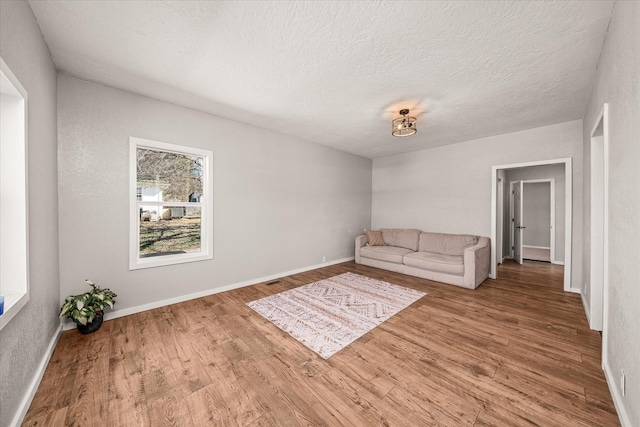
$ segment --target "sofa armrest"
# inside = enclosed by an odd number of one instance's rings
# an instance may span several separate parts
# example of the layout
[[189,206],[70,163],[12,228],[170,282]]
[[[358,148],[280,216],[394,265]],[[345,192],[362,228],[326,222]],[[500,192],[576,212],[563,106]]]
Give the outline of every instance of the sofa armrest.
[[490,262],[490,239],[487,237],[480,237],[477,244],[464,250],[464,286],[471,289],[475,289],[489,276]]
[[355,262],[360,265],[360,248],[364,247],[368,242],[368,238],[367,235],[360,235],[355,238]]

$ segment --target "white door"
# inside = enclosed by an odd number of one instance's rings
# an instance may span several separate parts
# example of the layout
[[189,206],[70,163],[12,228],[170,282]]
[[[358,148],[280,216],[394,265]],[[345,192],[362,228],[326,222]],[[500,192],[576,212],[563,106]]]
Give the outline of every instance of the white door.
[[525,227],[523,225],[523,181],[517,181],[514,186],[514,217],[512,222],[514,226],[513,228],[514,244],[514,260],[520,264],[523,264],[523,259],[522,255],[523,247],[523,231]]

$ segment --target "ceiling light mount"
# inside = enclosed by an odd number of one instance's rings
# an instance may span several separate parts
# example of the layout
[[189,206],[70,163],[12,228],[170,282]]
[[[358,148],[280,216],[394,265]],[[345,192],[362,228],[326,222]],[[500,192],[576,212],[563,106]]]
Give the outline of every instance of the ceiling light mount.
[[405,137],[413,135],[417,132],[417,120],[415,117],[409,116],[409,109],[400,109],[399,114],[403,117],[398,117],[392,121],[392,135],[398,137]]

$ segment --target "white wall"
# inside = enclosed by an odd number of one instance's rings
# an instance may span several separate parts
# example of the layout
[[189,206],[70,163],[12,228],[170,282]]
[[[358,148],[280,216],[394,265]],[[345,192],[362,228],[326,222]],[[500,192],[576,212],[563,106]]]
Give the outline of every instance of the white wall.
[[[555,217],[555,260],[552,261],[564,262],[565,236],[565,164],[553,164],[551,165],[545,165],[512,169],[507,171],[508,181],[544,179],[555,179],[555,204],[556,208]],[[581,211],[581,205],[575,205],[574,214],[575,219],[575,210]],[[512,232],[510,227],[507,231],[510,241]],[[573,238],[575,242],[578,233],[574,233]],[[525,237],[529,227],[526,223],[527,229],[525,229]],[[574,178],[574,186],[577,185]],[[573,194],[575,194],[575,187]]]
[[[372,227],[412,227],[428,231],[458,233],[466,233],[491,236],[491,180],[492,166],[571,157],[573,161],[573,203],[576,208],[573,212],[573,227],[579,230],[582,226],[582,164],[582,121],[578,120],[539,128],[468,141],[462,143],[377,159],[373,163]],[[582,237],[579,232],[573,234],[573,258],[572,287],[579,288],[582,281]]]
[[[583,210],[586,218],[583,234],[589,236],[590,226],[588,215],[590,203],[589,164],[590,134],[604,103],[609,103],[609,226],[609,276],[610,290],[606,322],[608,330],[603,333],[607,350],[605,369],[612,388],[618,411],[629,426],[640,426],[640,321],[640,203],[640,30],[640,2],[618,2],[615,6],[586,111],[583,125],[585,177]],[[626,397],[622,397],[619,389],[621,368],[627,374]],[[585,279],[589,277],[589,252],[585,251],[584,263]]]
[[[371,160],[261,129],[61,74],[58,81],[59,145],[59,212],[61,297],[84,290],[84,279],[90,279],[109,287],[118,294],[116,309],[122,310],[320,264],[324,255],[328,261],[354,257],[354,238],[370,225],[371,189]],[[213,150],[214,218],[214,260],[132,271],[128,269],[129,218],[128,161],[130,136]]]
[[29,5],[24,1],[0,1],[0,55],[28,93],[28,148],[29,224],[30,300],[22,309],[0,332],[0,426],[8,426],[21,409],[21,404],[34,377],[59,324],[57,316],[60,301],[59,294],[58,259],[56,121],[56,72],[48,50]]

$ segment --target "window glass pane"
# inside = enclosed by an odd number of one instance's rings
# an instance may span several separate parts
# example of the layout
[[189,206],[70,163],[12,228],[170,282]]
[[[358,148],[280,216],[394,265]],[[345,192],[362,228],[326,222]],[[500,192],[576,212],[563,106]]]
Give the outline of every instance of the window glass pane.
[[203,167],[204,162],[202,157],[147,149],[143,148],[137,148],[137,187],[141,187],[141,194],[140,201],[169,202],[200,202],[203,188]]
[[155,256],[170,255],[184,253],[201,252],[201,208],[197,207],[149,206],[140,206],[140,258]]

